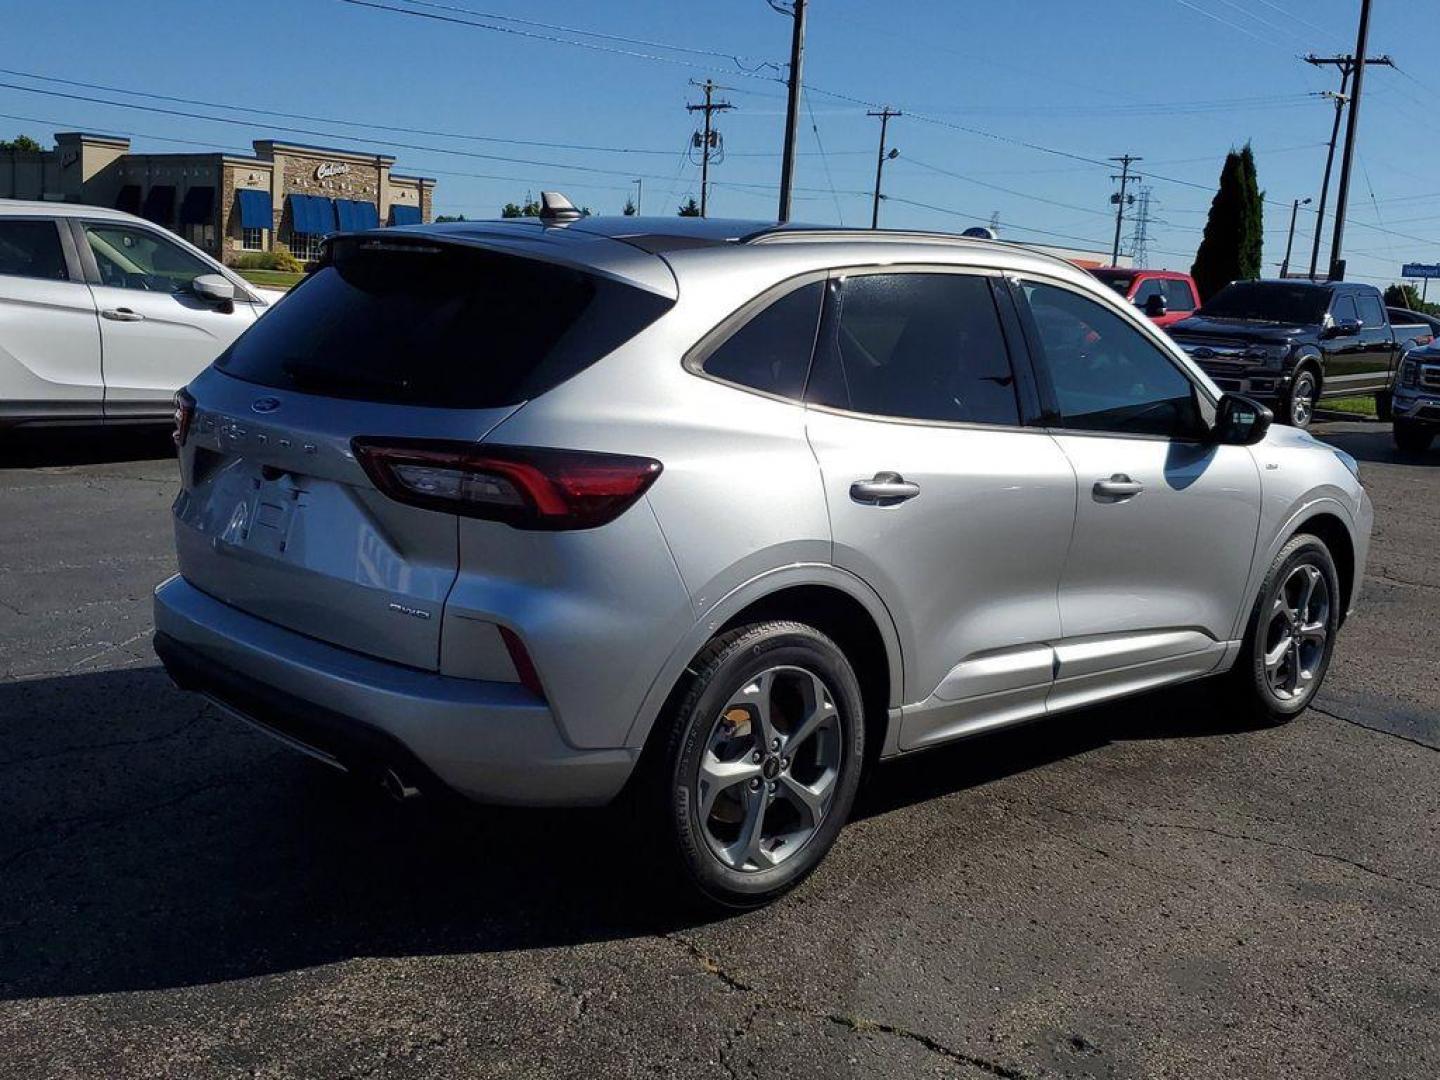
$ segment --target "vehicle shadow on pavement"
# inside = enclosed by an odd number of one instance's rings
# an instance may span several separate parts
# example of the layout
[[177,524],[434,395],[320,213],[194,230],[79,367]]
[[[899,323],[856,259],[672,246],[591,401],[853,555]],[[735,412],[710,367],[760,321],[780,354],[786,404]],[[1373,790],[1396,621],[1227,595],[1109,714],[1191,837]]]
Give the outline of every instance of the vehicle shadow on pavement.
[[[0,684],[0,994],[3,1000],[186,986],[294,970],[357,957],[492,952],[668,933],[708,918],[657,885],[653,858],[620,811],[514,811],[389,802],[174,689],[158,667],[144,667]],[[975,786],[1119,739],[1212,734],[1232,730],[1193,692],[1065,717],[927,753],[877,770],[856,811],[860,817]]]
[[1394,445],[1390,425],[1370,425],[1363,429],[1358,425],[1348,425],[1342,430],[1319,430],[1315,432],[1316,436],[1325,442],[1344,450],[1361,462],[1367,462],[1440,467],[1440,439],[1428,452],[1417,454],[1400,450]]
[[89,465],[175,457],[175,450],[168,425],[142,425],[23,428],[0,432],[0,469]]

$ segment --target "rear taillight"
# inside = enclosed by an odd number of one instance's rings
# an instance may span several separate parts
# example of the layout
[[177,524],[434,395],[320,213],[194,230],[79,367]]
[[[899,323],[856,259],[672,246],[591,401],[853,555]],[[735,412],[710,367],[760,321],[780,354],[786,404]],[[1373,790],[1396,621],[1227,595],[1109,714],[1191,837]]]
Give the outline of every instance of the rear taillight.
[[661,463],[649,458],[579,451],[421,440],[355,438],[351,445],[357,460],[378,489],[399,502],[471,517],[499,521],[524,529],[567,530],[591,528],[608,523],[625,511],[645,492],[662,471]]
[[173,441],[177,447],[183,447],[186,443],[193,419],[196,406],[195,398],[187,391],[182,389],[175,394],[174,401],[174,429],[172,435]]

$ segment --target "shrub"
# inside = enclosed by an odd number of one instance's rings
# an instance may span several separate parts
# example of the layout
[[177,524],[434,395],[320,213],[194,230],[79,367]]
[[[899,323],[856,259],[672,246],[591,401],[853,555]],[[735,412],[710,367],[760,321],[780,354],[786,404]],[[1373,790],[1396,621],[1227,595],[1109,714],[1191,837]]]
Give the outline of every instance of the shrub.
[[295,273],[304,271],[304,266],[290,251],[286,245],[278,242],[272,252],[246,252],[233,257],[230,261],[231,268],[241,270],[268,270]]

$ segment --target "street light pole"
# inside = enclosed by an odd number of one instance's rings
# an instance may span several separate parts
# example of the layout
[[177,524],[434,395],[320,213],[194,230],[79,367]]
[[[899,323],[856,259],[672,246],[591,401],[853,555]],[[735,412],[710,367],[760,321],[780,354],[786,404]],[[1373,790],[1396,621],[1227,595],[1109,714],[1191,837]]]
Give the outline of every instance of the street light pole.
[[1282,262],[1280,275],[1282,279],[1288,276],[1295,231],[1298,208],[1302,204],[1307,205],[1312,201],[1309,197],[1302,199],[1296,198],[1292,204],[1292,212],[1287,239],[1287,244],[1284,258]]

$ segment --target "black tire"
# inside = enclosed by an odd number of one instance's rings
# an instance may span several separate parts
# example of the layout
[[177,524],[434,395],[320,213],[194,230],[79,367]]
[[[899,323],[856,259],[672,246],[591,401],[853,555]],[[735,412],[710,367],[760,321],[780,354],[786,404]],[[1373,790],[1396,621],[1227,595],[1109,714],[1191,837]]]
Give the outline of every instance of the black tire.
[[1393,440],[1397,448],[1404,452],[1418,454],[1427,452],[1431,447],[1436,429],[1430,425],[1419,424],[1397,418],[1393,422]]
[[1313,367],[1306,365],[1297,369],[1287,393],[1281,404],[1279,412],[1282,423],[1299,428],[1308,428],[1313,419],[1315,407],[1319,400],[1320,383],[1318,375]]
[[[1302,533],[1292,538],[1279,552],[1265,578],[1250,619],[1240,653],[1229,675],[1232,702],[1253,719],[1268,726],[1288,722],[1310,705],[1321,686],[1330,661],[1344,601],[1332,557],[1324,542],[1314,535]],[[1312,603],[1310,625],[1323,624],[1325,635],[1320,651],[1301,660],[1301,652],[1296,651],[1296,666],[1306,677],[1296,680],[1304,689],[1288,696],[1274,688],[1267,662],[1267,652],[1277,649],[1290,624],[1285,616],[1276,612],[1277,599],[1306,567],[1315,569],[1324,581],[1326,602],[1323,613]]]
[[1376,412],[1377,419],[1382,422],[1390,422],[1393,418],[1393,393],[1389,391],[1380,391],[1375,394]]
[[[667,715],[661,718],[664,752],[653,759],[651,775],[642,787],[640,813],[658,815],[664,824],[664,846],[669,849],[682,882],[712,904],[741,909],[765,905],[799,883],[822,861],[848,818],[864,766],[865,730],[861,689],[850,663],[836,644],[818,630],[798,622],[772,621],[740,627],[714,639],[692,663]],[[753,794],[752,779],[722,790],[711,816],[702,822],[700,764],[715,738],[723,739],[735,699],[776,667],[784,669],[777,678],[804,678],[794,670],[819,678],[834,705],[833,719],[802,745],[824,736],[828,752],[838,753],[825,811],[799,844],[766,869],[729,866],[713,835],[723,799],[730,799],[742,816],[750,798],[759,798],[764,815],[794,813],[797,803],[780,806],[788,798],[784,777],[799,774],[799,753],[793,775],[787,757],[778,795]],[[766,753],[764,768],[769,771],[774,753]],[[743,830],[751,819],[746,815],[736,828]],[[783,710],[777,706],[775,713],[777,730]],[[766,770],[762,786],[775,778]],[[765,859],[780,853],[784,840]]]

